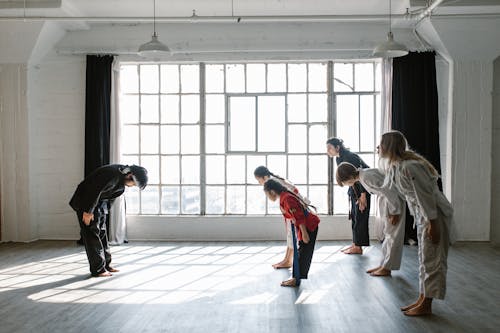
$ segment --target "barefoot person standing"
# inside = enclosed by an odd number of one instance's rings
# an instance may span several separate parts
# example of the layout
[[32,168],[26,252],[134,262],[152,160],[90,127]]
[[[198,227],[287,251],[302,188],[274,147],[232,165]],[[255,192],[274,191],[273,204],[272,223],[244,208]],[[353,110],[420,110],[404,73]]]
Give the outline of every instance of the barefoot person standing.
[[[358,181],[351,186],[349,187],[348,194],[350,202],[350,208],[349,217],[352,221],[352,231],[353,241],[352,245],[341,251],[347,254],[363,254],[362,246],[369,246],[369,236],[368,225],[370,209],[370,195],[362,185]],[[336,162],[337,166],[344,161],[352,164],[357,168],[369,168],[369,166],[356,154],[349,151],[344,145],[343,140],[333,137],[327,140],[327,153],[331,158],[336,157]]]
[[146,169],[142,167],[134,165],[130,166],[124,165],[114,164],[100,167],[87,176],[78,186],[71,199],[69,204],[76,212],[80,227],[80,231],[85,247],[89,263],[91,275],[95,277],[104,277],[111,276],[113,272],[119,271],[111,266],[111,255],[109,247],[106,226],[106,218],[109,206],[113,199],[123,194],[125,190],[125,186],[137,186],[142,190],[146,187],[148,179]]

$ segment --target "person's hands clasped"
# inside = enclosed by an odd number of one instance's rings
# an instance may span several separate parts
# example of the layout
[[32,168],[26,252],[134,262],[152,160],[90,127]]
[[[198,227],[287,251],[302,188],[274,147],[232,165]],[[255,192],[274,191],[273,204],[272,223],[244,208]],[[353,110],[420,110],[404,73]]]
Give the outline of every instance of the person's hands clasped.
[[439,242],[440,238],[440,230],[438,225],[436,221],[435,220],[431,220],[428,229],[427,234],[430,240],[435,244]]
[[91,222],[94,218],[94,215],[91,213],[84,212],[83,215],[82,219],[83,223],[87,226],[89,226]]

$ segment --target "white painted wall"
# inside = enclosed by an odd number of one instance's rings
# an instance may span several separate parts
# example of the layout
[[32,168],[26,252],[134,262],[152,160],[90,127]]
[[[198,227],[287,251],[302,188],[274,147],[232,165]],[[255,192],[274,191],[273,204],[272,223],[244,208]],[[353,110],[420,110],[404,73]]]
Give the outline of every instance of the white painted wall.
[[492,168],[491,191],[491,225],[490,234],[491,241],[497,244],[500,244],[500,170],[500,152],[498,148],[500,144],[500,55],[494,62],[493,87],[493,110],[492,121],[493,125],[492,132]]
[[41,64],[30,68],[28,77],[29,95],[30,145],[30,177],[31,219],[38,224],[38,237],[42,239],[74,239],[79,237],[79,229],[75,215],[68,204],[72,194],[84,175],[84,132],[85,98],[85,56],[65,56],[50,54]]
[[36,220],[30,219],[29,185],[29,137],[27,99],[27,69],[25,64],[5,64],[0,66],[0,186],[2,205],[1,213],[2,229],[2,239],[6,241],[30,241],[38,237]]

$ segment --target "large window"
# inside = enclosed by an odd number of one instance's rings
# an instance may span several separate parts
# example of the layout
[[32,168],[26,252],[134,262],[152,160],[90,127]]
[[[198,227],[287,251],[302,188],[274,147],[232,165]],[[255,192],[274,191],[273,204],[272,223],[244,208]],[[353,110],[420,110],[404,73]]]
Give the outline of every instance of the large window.
[[143,191],[132,190],[127,192],[127,210],[129,214],[162,215],[214,215],[237,214],[248,215],[279,214],[278,204],[267,202],[261,186],[254,181],[253,170],[260,165],[265,165],[273,172],[290,180],[317,206],[320,213],[341,214],[348,212],[346,190],[333,184],[333,174],[328,170],[335,170],[335,163],[327,158],[325,142],[329,136],[336,135],[343,138],[347,146],[372,166],[376,163],[375,149],[380,118],[379,67],[377,62],[353,63],[317,63],[187,64],[122,64],[120,75],[120,113],[122,117],[122,162],[140,164],[148,169],[150,178],[149,186]]

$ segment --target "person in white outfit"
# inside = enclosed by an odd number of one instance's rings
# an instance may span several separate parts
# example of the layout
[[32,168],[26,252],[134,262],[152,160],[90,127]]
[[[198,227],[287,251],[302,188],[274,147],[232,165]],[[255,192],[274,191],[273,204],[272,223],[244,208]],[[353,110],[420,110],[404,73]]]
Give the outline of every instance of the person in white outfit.
[[399,270],[401,264],[404,241],[405,214],[406,208],[404,200],[396,189],[382,186],[384,185],[385,174],[380,169],[374,168],[359,169],[349,163],[343,162],[337,168],[336,176],[337,182],[340,186],[346,185],[350,186],[358,181],[372,194],[377,194],[379,210],[385,222],[384,229],[384,240],[382,246],[382,258],[380,265],[367,271],[372,276],[390,276],[392,270]]
[[437,181],[440,175],[428,160],[408,149],[407,141],[403,134],[397,131],[383,133],[379,148],[381,156],[389,160],[389,168],[385,177],[384,186],[389,187],[395,187],[406,199],[408,206],[417,226],[419,269],[419,297],[414,303],[401,308],[405,315],[412,316],[428,315],[432,313],[432,302],[434,298],[444,299],[446,291],[446,281],[448,248],[453,235],[453,210],[450,203],[439,189]]

